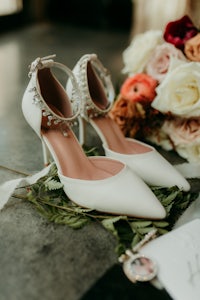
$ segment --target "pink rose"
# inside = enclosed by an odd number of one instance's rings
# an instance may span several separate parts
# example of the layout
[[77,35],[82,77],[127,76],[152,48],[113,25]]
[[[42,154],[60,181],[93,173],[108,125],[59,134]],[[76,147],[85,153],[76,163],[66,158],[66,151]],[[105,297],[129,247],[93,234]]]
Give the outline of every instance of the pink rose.
[[184,118],[170,118],[172,119],[165,120],[163,124],[160,128],[156,128],[148,137],[147,135],[147,140],[160,146],[164,149],[168,151],[173,149],[182,157],[186,159],[190,162],[199,162],[200,158],[200,118],[182,119]]
[[185,119],[179,118],[175,118],[170,120],[165,121],[162,127],[162,129],[169,137],[175,147],[182,145],[192,144],[196,143],[200,143],[200,119],[198,118]]
[[168,43],[163,43],[165,44],[159,45],[156,47],[154,52],[148,63],[146,68],[146,72],[151,76],[156,79],[160,82],[163,80],[168,70],[171,58],[176,58],[182,60],[186,60],[186,59],[182,52],[173,45]]
[[161,129],[162,132],[166,134],[168,138],[176,152],[182,157],[186,159],[190,162],[199,162],[200,158],[200,118],[198,119],[185,119],[178,118],[170,120],[169,120],[165,122]]
[[123,98],[132,102],[152,102],[156,95],[155,89],[157,85],[157,80],[146,74],[140,73],[132,76],[126,79],[121,88],[120,93]]

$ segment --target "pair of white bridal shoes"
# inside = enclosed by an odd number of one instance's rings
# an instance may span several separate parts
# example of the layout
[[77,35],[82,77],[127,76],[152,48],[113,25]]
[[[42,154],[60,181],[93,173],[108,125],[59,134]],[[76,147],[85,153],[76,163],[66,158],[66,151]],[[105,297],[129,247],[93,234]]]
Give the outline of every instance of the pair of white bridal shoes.
[[[23,96],[22,105],[23,114],[26,120],[42,141],[44,157],[44,163],[49,163],[49,152],[58,167],[58,175],[63,185],[64,190],[66,194],[72,201],[81,206],[112,214],[125,215],[144,218],[161,219],[166,216],[165,210],[151,190],[137,174],[130,169],[128,165],[117,159],[105,157],[87,157],[72,130],[73,126],[80,117],[87,113],[89,121],[97,127],[99,121],[107,125],[105,113],[109,109],[104,107],[104,94],[102,94],[103,104],[99,99],[99,87],[94,86],[90,87],[91,103],[95,105],[95,108],[88,106],[88,102],[84,98],[83,85],[77,83],[77,79],[73,72],[63,64],[54,61],[52,56],[42,58],[38,58],[30,65],[30,81]],[[67,74],[70,93],[68,93],[58,81],[53,73],[54,68],[60,69]],[[171,167],[171,175],[174,179],[173,185],[177,184],[182,189],[186,190],[190,187],[185,180]],[[90,72],[95,75],[89,58],[86,62],[84,71],[90,76]],[[89,79],[85,82],[89,88]],[[96,81],[101,85],[100,80]],[[100,88],[101,94],[103,89]],[[103,134],[99,129],[102,136]],[[106,146],[110,149],[109,145]]]

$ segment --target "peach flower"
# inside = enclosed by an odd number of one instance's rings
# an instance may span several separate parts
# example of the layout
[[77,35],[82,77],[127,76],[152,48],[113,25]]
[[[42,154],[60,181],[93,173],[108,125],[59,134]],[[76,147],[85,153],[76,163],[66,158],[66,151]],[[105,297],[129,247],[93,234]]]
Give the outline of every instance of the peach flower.
[[140,73],[139,74],[135,74],[134,76],[127,78],[121,87],[120,93],[123,98],[132,102],[152,102],[156,95],[155,89],[157,85],[157,80],[146,74]]
[[200,62],[200,33],[197,34],[197,35],[187,41],[186,41],[184,49],[185,54],[188,59],[192,61]]
[[142,107],[139,103],[135,103],[123,98],[120,94],[119,96],[115,102],[110,112],[109,111],[109,116],[116,122],[122,131],[125,136],[133,137],[136,135],[140,128],[141,120],[145,117],[145,113]]

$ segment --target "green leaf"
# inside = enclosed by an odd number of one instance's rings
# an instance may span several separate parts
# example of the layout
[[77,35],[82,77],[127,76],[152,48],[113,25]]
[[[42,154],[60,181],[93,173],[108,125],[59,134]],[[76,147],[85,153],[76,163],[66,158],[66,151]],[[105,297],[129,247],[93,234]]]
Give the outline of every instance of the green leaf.
[[169,232],[167,229],[158,228],[157,231],[158,229],[158,234],[161,235],[163,235]]
[[156,228],[163,228],[169,226],[169,223],[165,221],[154,221],[153,224]]
[[83,144],[83,149],[86,155],[89,156],[98,156],[99,155],[99,151],[97,147],[89,148],[88,146],[84,145]]
[[125,244],[119,242],[115,248],[115,252],[117,253],[118,257],[120,256],[125,252],[126,248]]
[[140,241],[141,239],[140,235],[136,233],[134,236],[133,241],[132,239],[131,246],[132,248],[137,245]]
[[152,221],[148,221],[145,220],[141,221],[135,221],[134,223],[134,227],[138,228],[142,228],[150,226],[152,223]]
[[137,232],[138,230],[138,234],[139,233],[142,235],[144,235],[148,233],[155,228],[153,227],[148,227],[144,228],[138,228]]
[[169,204],[166,208],[165,206],[166,213],[167,211],[167,217],[169,215],[171,210],[173,206],[173,203]]
[[47,179],[44,183],[44,184],[47,189],[51,191],[52,190],[57,190],[63,188],[63,184],[62,183],[57,181],[54,179]]
[[63,224],[67,225],[72,228],[75,229],[79,229],[83,227],[84,225],[88,224],[89,220],[88,218],[80,216],[76,216],[64,215],[56,214],[58,215],[54,215],[49,219],[52,221],[53,221],[58,224]]
[[112,232],[113,235],[118,236],[118,233],[114,225],[114,224],[120,220],[125,220],[128,218],[125,216],[116,216],[118,217],[113,217],[106,219],[102,220],[101,222],[104,227],[111,232]]
[[76,206],[74,206],[74,212],[78,214],[81,213],[82,214],[94,211],[93,209],[87,208],[83,208]]

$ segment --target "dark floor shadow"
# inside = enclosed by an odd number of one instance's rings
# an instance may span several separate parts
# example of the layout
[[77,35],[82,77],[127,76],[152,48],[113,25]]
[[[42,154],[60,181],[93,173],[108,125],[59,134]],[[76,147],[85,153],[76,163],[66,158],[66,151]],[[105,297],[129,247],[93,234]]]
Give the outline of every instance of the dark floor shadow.
[[111,269],[109,269],[99,281],[88,291],[86,293],[80,300],[147,300],[151,299],[156,300],[172,300],[172,298],[168,295],[166,291],[157,289],[153,287],[150,283],[138,283],[134,284],[129,281],[124,274],[120,265],[114,265]]

